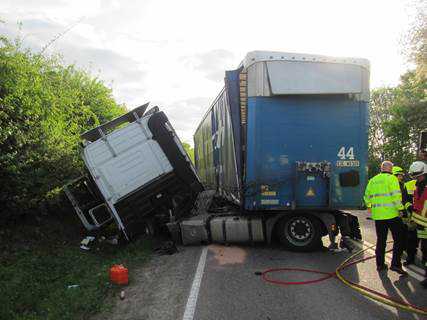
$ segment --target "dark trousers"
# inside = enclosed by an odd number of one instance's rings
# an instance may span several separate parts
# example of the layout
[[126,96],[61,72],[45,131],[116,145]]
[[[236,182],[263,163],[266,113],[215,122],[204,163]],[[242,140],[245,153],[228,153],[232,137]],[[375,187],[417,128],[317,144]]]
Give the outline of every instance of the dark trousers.
[[407,226],[408,225],[404,225],[405,233],[404,231],[405,237],[405,250],[407,254],[407,260],[409,261],[413,261],[416,255],[417,250],[419,242],[419,240],[417,237],[417,233],[416,229],[414,230],[409,230]]
[[427,278],[427,239],[420,239],[422,255],[422,262],[424,266],[425,278],[426,280]]
[[390,230],[394,241],[393,248],[392,266],[401,267],[401,257],[403,252],[404,246],[404,226],[402,221],[400,217],[396,217],[396,218],[384,220],[375,220],[375,225],[377,237],[376,250],[376,259],[377,267],[384,265],[385,257],[385,253],[387,238],[388,230]]
[[424,265],[426,273],[426,278],[427,276],[427,239],[420,239],[421,245],[422,257],[422,261]]

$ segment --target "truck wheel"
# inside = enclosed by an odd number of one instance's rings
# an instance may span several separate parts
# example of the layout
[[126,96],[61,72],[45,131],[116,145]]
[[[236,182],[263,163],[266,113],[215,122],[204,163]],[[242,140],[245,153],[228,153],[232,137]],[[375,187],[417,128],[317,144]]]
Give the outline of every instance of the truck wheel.
[[280,242],[291,251],[297,251],[304,252],[313,251],[321,247],[321,222],[317,219],[309,215],[293,215],[293,216],[285,218],[279,221],[277,231]]

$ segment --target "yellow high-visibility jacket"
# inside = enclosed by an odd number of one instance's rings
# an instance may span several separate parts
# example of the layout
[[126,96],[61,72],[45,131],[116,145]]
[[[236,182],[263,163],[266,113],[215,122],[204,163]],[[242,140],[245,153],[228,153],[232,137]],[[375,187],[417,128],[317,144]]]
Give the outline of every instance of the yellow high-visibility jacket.
[[409,181],[408,181],[404,184],[407,191],[409,195],[413,196],[416,189],[416,180],[414,179]]
[[364,199],[366,206],[371,209],[372,219],[375,220],[382,220],[391,219],[399,216],[399,211],[404,209],[402,202],[402,197],[398,180],[395,176],[390,173],[383,173],[383,172],[370,179],[366,188]]

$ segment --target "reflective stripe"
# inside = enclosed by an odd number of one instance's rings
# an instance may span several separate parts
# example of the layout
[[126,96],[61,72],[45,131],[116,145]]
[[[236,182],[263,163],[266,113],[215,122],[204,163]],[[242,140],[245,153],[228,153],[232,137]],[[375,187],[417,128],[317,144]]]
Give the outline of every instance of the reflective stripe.
[[404,185],[409,195],[413,195],[415,190],[416,190],[416,180],[411,180],[407,182]]
[[372,208],[381,207],[393,207],[400,206],[401,204],[400,202],[394,201],[396,202],[389,203],[373,204],[372,203]]
[[386,193],[381,193],[373,194],[368,196],[369,199],[376,197],[380,197],[391,196],[396,195],[402,193],[399,191],[392,191],[394,192]]
[[427,217],[423,216],[416,212],[414,212],[412,213],[412,217],[413,217],[426,222],[427,224]]
[[417,229],[417,237],[421,239],[427,239],[427,228],[422,228],[424,229]]
[[420,215],[414,212],[412,216],[412,221],[413,221],[419,225],[426,227],[427,227],[427,218]]

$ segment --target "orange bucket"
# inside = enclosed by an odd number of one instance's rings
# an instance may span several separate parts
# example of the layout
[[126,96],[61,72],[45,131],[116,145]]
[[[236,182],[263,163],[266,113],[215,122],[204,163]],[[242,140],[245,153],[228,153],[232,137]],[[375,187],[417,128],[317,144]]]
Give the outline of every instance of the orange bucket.
[[110,280],[113,283],[120,285],[127,285],[128,283],[128,269],[126,268],[122,265],[114,265],[110,268],[109,272]]

